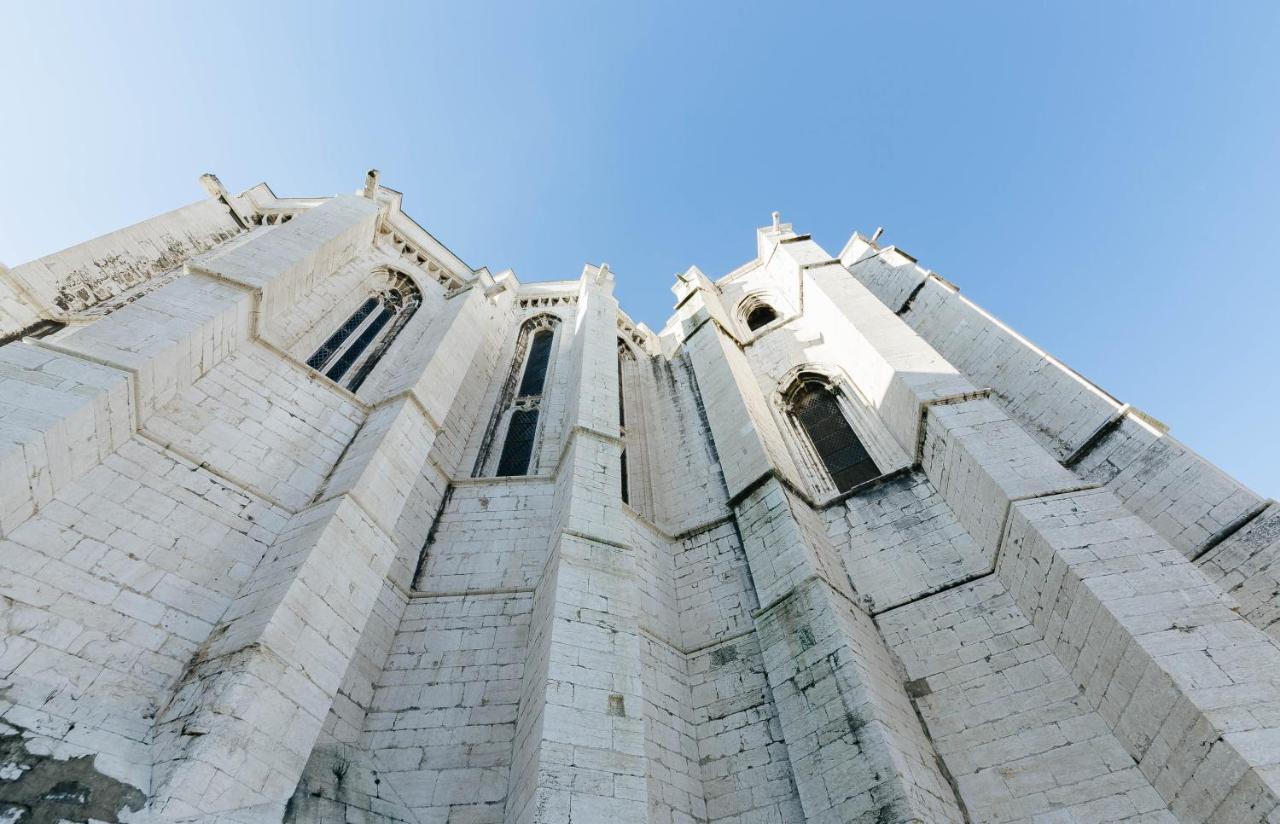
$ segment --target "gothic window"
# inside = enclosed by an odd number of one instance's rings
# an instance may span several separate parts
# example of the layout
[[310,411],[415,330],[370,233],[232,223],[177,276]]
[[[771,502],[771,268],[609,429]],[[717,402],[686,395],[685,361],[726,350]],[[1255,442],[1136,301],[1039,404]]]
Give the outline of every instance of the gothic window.
[[773,308],[765,304],[760,304],[750,310],[746,317],[747,326],[752,331],[757,330],[776,320],[777,315]]
[[421,293],[411,279],[398,272],[383,270],[377,274],[382,283],[328,339],[308,359],[307,364],[352,391],[357,391],[421,303]]
[[546,381],[552,358],[557,317],[542,314],[525,323],[518,336],[513,362],[485,436],[473,475],[478,477],[485,474],[498,433],[502,432],[501,445],[494,474],[498,476],[528,475],[535,456]]
[[518,394],[522,397],[541,395],[549,361],[553,332],[548,329],[538,330],[534,336],[530,346],[528,359]]
[[823,380],[813,377],[807,377],[800,380],[787,397],[787,411],[798,428],[804,435],[838,492],[844,492],[881,474],[867,450],[854,431],[833,389]]
[[649,417],[646,408],[646,380],[649,370],[645,368],[643,352],[622,336],[617,341],[618,405],[617,415],[619,436],[622,440],[619,461],[620,499],[638,513],[653,518],[655,511],[655,492],[649,464],[649,436],[661,438],[670,434],[651,430]]
[[777,306],[777,296],[769,292],[758,292],[749,295],[739,303],[737,311],[738,321],[751,332],[755,332],[768,326],[776,321],[780,316]]
[[[623,364],[624,359],[633,358],[629,349],[620,337],[617,344],[618,349],[617,362],[618,392],[618,411],[619,433],[621,438],[626,439],[626,420]],[[630,503],[630,499],[628,479],[627,452],[624,445],[620,457],[620,482],[621,500],[625,503]]]
[[511,476],[527,474],[537,427],[539,409],[515,409],[512,414],[496,474],[500,476]]

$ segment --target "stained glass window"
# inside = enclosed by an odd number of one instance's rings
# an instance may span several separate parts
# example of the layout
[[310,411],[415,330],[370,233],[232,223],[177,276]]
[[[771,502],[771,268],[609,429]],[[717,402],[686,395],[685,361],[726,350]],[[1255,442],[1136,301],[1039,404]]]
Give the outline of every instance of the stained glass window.
[[815,382],[803,385],[793,396],[791,410],[821,459],[839,491],[843,492],[881,474],[845,417],[836,398],[828,388]]

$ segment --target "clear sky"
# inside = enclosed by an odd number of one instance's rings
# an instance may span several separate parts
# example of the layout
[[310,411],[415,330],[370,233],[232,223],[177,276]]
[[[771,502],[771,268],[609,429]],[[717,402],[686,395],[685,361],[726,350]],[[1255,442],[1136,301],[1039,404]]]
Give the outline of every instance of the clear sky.
[[354,191],[372,166],[405,195],[405,210],[474,267],[513,268],[523,281],[577,277],[584,261],[611,263],[625,310],[658,329],[671,309],[673,274],[695,264],[715,278],[754,255],[754,232],[776,210],[835,254],[852,231],[876,229],[1017,329],[1118,397],[1170,424],[1174,434],[1265,495],[1280,496],[1280,457],[1276,429],[1280,230],[1280,3],[902,3],[488,3],[61,3],[0,1],[0,260],[13,265],[204,197],[196,178],[212,170],[235,192],[265,180],[282,196]]

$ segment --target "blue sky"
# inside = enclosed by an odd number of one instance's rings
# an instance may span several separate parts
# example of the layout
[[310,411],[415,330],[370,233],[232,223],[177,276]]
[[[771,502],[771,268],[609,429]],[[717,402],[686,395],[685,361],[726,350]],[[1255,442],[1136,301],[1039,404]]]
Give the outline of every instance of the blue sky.
[[264,179],[281,195],[319,195],[356,189],[371,166],[406,196],[405,209],[473,266],[513,267],[524,281],[576,277],[585,261],[607,260],[619,277],[618,295],[632,316],[658,328],[670,311],[672,274],[696,263],[714,278],[753,255],[753,231],[774,209],[835,253],[852,231],[885,227],[885,237],[961,287],[970,297],[1114,394],[1171,425],[1173,433],[1264,494],[1280,495],[1280,454],[1274,433],[1280,252],[1280,3],[895,4],[595,3],[324,4],[35,3],[0,0],[5,36],[0,52],[0,260],[13,265],[200,198],[199,173],[213,170],[236,192]]

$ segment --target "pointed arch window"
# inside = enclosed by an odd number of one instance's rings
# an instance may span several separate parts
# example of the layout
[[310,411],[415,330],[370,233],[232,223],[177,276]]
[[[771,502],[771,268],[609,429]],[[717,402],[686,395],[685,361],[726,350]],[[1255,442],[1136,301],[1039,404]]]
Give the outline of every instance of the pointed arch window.
[[520,331],[511,368],[486,434],[473,475],[477,477],[485,474],[498,433],[502,432],[502,444],[494,471],[497,476],[528,475],[535,457],[547,378],[551,367],[558,319],[550,315],[541,315],[526,322]]
[[619,434],[625,444],[620,455],[620,489],[622,502],[630,504],[630,494],[628,472],[626,440],[626,428],[625,381],[623,369],[624,360],[634,361],[634,356],[623,340],[619,338],[617,342],[618,413]]
[[358,390],[422,302],[421,292],[409,276],[390,270],[381,270],[374,275],[377,281],[375,290],[309,358],[306,364],[353,392]]
[[786,411],[796,427],[803,435],[812,454],[818,461],[839,494],[881,475],[880,470],[855,432],[832,386],[824,379],[814,376],[802,376],[786,396]]

